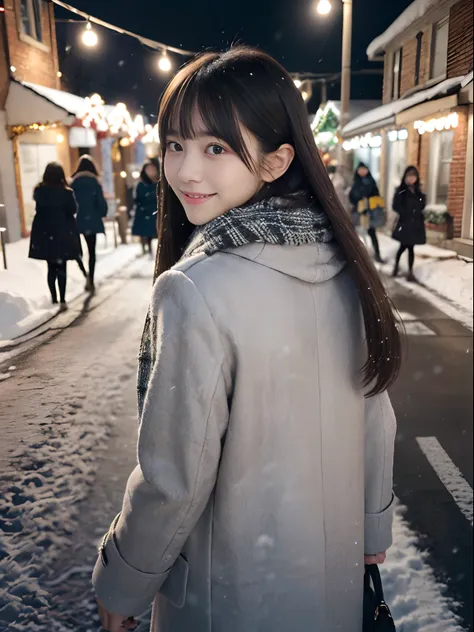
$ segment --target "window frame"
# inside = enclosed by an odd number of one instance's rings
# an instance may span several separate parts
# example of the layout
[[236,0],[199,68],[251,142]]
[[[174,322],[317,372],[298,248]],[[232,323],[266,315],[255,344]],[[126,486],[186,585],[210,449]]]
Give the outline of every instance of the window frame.
[[[451,168],[453,161],[454,130],[444,130],[442,131],[436,131],[431,133],[430,144],[430,158],[428,168],[428,206],[445,206],[448,211],[447,204],[449,196],[449,178],[448,176],[448,196],[446,200],[446,204],[439,201],[438,197],[439,181],[442,165],[449,164],[449,175],[450,177]],[[441,151],[442,149],[442,137],[449,135],[451,139],[451,155],[449,159],[442,159]]]
[[[26,0],[26,6],[28,14],[28,21],[33,35],[28,34],[24,31],[22,0],[17,0],[16,5],[18,31],[20,40],[28,44],[36,47],[46,52],[50,52],[50,46],[47,45],[44,40],[45,34],[43,18],[44,5],[43,0]],[[38,23],[40,27],[41,33],[37,33]],[[38,39],[38,35],[42,38]]]
[[415,64],[415,68],[414,85],[419,87],[420,83],[421,57],[424,32],[420,31],[416,36],[417,42],[416,55]]
[[403,47],[400,47],[392,53],[391,64],[391,100],[393,101],[399,99],[401,96],[402,65],[403,53]]
[[[447,77],[447,63],[449,40],[449,14],[432,24],[431,44],[430,59],[430,80],[441,80]],[[436,58],[436,49],[439,38],[437,37],[439,29],[445,25],[447,29],[446,46],[445,66],[442,74],[434,74],[434,66]]]

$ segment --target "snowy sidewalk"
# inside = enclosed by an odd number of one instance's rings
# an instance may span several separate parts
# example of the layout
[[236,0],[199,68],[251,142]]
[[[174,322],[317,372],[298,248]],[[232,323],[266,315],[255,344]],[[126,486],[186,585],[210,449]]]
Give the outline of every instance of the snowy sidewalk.
[[[45,262],[28,258],[29,239],[24,239],[6,246],[8,269],[0,268],[0,342],[3,346],[6,342],[24,335],[53,317],[59,310],[52,306],[47,283],[47,271]],[[118,271],[127,266],[141,254],[141,246],[136,243],[114,246],[113,227],[107,223],[105,235],[98,235],[97,248],[96,285],[99,286]],[[68,261],[67,302],[72,301],[84,292],[85,280],[76,262]],[[87,269],[88,256],[86,246],[83,241],[84,263]]]
[[[414,274],[420,285],[412,283],[408,284],[404,279],[408,270],[407,253],[404,253],[401,260],[399,281],[416,293],[422,294],[423,298],[430,300],[442,309],[443,308],[436,299],[441,298],[458,311],[457,318],[451,311],[450,315],[472,329],[473,311],[473,264],[472,260],[459,256],[456,252],[428,245],[415,247],[415,263]],[[378,234],[382,256],[387,262],[383,265],[378,267],[384,274],[391,275],[393,271],[395,256],[400,244],[383,233]]]

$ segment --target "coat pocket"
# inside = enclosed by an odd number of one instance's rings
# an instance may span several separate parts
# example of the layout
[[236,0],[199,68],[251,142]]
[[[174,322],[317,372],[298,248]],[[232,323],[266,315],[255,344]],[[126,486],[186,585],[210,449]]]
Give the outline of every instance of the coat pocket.
[[189,572],[189,567],[188,563],[184,557],[180,555],[171,569],[166,580],[160,590],[160,594],[170,601],[176,608],[181,608],[185,605],[187,584]]

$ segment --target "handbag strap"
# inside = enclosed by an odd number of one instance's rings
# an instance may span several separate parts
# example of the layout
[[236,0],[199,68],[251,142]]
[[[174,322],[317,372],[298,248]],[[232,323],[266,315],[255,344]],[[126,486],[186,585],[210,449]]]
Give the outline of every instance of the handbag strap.
[[373,564],[371,565],[366,565],[366,581],[369,582],[371,578],[377,600],[378,604],[385,603],[383,588],[379,569],[377,564]]

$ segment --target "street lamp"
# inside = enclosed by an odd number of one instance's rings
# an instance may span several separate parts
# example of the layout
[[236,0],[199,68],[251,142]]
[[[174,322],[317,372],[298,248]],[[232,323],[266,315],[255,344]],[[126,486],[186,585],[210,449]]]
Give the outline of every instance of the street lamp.
[[317,12],[321,15],[327,15],[331,12],[332,6],[330,1],[328,0],[319,0],[318,4],[316,8]]
[[96,33],[92,28],[90,21],[88,21],[85,29],[82,35],[82,41],[85,46],[90,47],[95,47],[98,43],[98,37]]
[[[342,45],[341,93],[341,100],[339,129],[342,130],[349,121],[350,95],[351,73],[351,57],[352,35],[352,0],[342,0],[343,4],[343,22]],[[320,15],[327,15],[331,9],[331,5],[330,0],[319,0],[316,9]],[[338,164],[343,168],[342,162],[344,158],[344,154],[341,142],[338,145]]]

